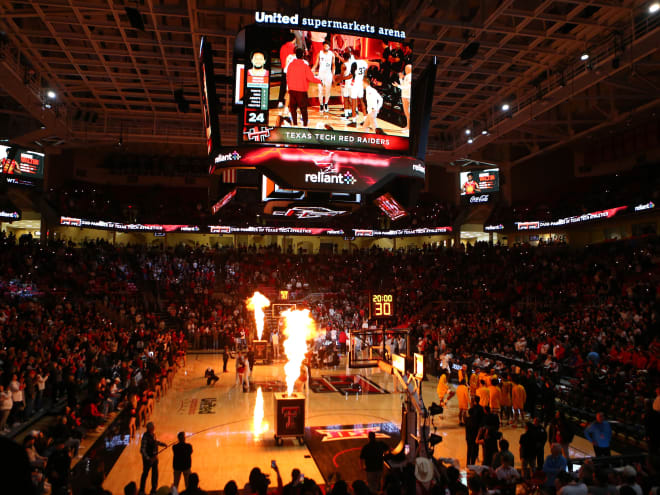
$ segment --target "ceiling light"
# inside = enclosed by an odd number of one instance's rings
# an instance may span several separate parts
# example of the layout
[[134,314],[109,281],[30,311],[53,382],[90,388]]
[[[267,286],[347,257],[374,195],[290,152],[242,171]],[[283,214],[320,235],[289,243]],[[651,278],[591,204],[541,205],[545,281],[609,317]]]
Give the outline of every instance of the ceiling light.
[[660,2],[654,2],[649,6],[648,11],[650,14],[654,14],[660,11]]
[[465,132],[466,135],[470,135],[471,134],[471,130],[470,129],[466,129]]
[[53,99],[57,98],[56,97],[56,93],[52,90],[48,90],[47,93],[48,98]]
[[484,128],[481,132],[482,135],[487,135],[488,133],[489,132],[485,129]]
[[503,112],[504,111],[508,111],[510,109],[510,105],[508,103],[504,103],[506,104],[503,104],[501,108]]
[[587,52],[583,52],[580,58],[583,61],[585,61],[589,59],[589,54]]
[[473,143],[473,139],[471,138],[470,138],[467,140],[468,144],[472,144]]

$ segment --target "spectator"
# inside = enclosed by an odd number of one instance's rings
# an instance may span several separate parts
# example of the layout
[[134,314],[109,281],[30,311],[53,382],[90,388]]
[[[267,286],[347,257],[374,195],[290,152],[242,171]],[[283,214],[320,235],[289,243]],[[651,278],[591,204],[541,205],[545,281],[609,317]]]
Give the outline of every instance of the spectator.
[[547,477],[545,485],[547,487],[554,487],[554,483],[557,476],[560,472],[566,472],[567,468],[567,462],[565,457],[561,453],[561,445],[554,443],[551,448],[551,454],[547,456],[544,463],[543,462],[542,470]]
[[580,480],[576,480],[570,473],[561,471],[557,475],[555,485],[558,495],[588,495],[588,490],[587,485]]
[[178,487],[181,475],[183,474],[185,488],[188,489],[188,481],[191,470],[191,458],[193,450],[192,445],[191,445],[185,441],[185,432],[180,432],[177,434],[178,442],[172,446],[173,456],[173,485],[178,491]]
[[199,488],[199,477],[197,473],[190,473],[188,480],[189,485],[180,495],[206,495],[205,491]]
[[366,471],[367,482],[369,489],[373,493],[378,493],[380,490],[381,479],[383,468],[383,456],[390,449],[385,443],[376,439],[376,434],[373,430],[368,433],[368,443],[362,447],[360,454],[360,462],[362,470]]
[[610,456],[610,444],[612,436],[612,431],[610,423],[605,420],[604,412],[598,412],[596,415],[596,421],[591,423],[584,431],[586,439],[590,441],[593,445],[596,457]]

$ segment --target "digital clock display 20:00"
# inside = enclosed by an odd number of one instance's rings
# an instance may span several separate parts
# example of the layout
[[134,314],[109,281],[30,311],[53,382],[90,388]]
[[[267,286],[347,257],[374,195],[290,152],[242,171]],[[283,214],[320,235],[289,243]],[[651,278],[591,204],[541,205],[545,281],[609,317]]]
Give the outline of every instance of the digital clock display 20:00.
[[371,304],[372,308],[371,315],[374,318],[391,317],[394,315],[393,298],[393,294],[372,294],[371,299]]

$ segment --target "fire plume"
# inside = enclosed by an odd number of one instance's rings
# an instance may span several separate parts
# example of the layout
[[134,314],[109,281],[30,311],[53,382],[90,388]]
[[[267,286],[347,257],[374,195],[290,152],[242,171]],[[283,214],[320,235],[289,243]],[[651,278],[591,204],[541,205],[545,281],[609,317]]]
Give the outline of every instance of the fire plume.
[[254,311],[257,334],[258,340],[261,340],[264,328],[264,320],[265,316],[263,308],[270,306],[270,300],[260,292],[256,291],[251,298],[247,299],[247,308]]
[[290,309],[281,313],[285,320],[284,334],[286,338],[283,345],[288,360],[284,368],[286,377],[287,389],[287,394],[290,395],[293,391],[295,382],[299,376],[301,365],[307,352],[307,340],[314,338],[316,334],[315,322],[310,315],[309,309],[300,310]]
[[264,417],[264,401],[261,387],[258,387],[253,417],[253,434],[257,437],[268,430],[269,425],[263,421]]

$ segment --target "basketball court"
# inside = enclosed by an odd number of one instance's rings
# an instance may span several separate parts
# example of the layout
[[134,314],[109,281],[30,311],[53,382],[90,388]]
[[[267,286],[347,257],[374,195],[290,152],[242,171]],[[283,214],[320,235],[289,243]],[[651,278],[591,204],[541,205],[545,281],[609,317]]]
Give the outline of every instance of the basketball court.
[[[159,486],[172,484],[172,450],[168,447],[175,442],[178,431],[184,431],[193,449],[192,471],[199,474],[201,487],[206,490],[221,490],[228,481],[235,480],[240,488],[247,482],[250,471],[254,466],[271,475],[271,484],[277,482],[270,467],[271,460],[276,460],[285,484],[290,481],[291,470],[298,467],[304,475],[320,484],[332,481],[336,472],[340,472],[345,480],[351,481],[362,476],[359,466],[359,450],[367,441],[368,431],[375,431],[380,439],[392,446],[399,442],[402,395],[395,391],[393,378],[377,368],[348,369],[344,366],[336,369],[312,370],[306,404],[305,444],[301,446],[295,438],[285,439],[282,446],[277,447],[274,438],[274,405],[273,394],[284,389],[283,361],[273,365],[254,365],[251,390],[245,393],[235,384],[234,361],[230,360],[227,373],[222,374],[222,358],[220,354],[188,354],[186,366],[177,371],[172,387],[156,406],[151,420],[155,424],[157,438],[169,445],[159,456]],[[103,467],[108,474],[103,487],[115,493],[121,493],[125,484],[131,481],[139,482],[142,466],[139,450],[143,428],[139,428],[137,437],[131,441],[119,423],[96,449],[91,449],[79,464],[84,467],[99,456],[104,456]],[[437,433],[443,435],[443,442],[436,446],[434,456],[458,459],[461,469],[465,469],[465,440],[463,428],[458,426],[456,400],[452,399],[442,419],[436,416]],[[259,386],[262,391],[264,406],[262,433],[256,435],[254,418]],[[517,447],[521,428],[503,427],[503,434],[509,441],[518,462]],[[423,396],[427,406],[437,399],[435,395],[436,379],[423,382]],[[575,457],[592,454],[591,447],[585,439],[576,437],[573,445]],[[203,372],[211,366],[221,379],[213,386],[207,386]]]

